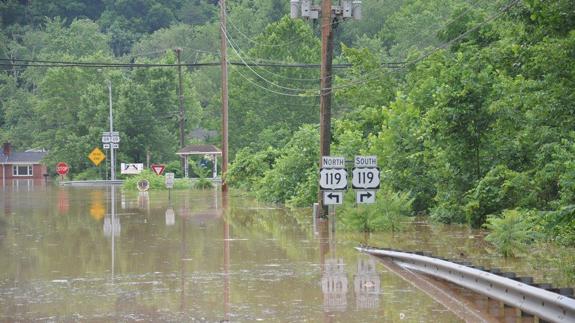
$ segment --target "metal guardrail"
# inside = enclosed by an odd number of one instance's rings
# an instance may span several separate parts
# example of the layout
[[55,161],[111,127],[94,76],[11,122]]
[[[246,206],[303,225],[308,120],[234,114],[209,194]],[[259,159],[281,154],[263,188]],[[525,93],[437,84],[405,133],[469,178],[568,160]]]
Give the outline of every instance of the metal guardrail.
[[358,247],[357,250],[371,255],[390,258],[401,267],[440,278],[502,302],[545,320],[555,322],[575,322],[575,299],[536,287],[511,279],[494,274],[489,272],[444,260],[416,254],[366,247]]

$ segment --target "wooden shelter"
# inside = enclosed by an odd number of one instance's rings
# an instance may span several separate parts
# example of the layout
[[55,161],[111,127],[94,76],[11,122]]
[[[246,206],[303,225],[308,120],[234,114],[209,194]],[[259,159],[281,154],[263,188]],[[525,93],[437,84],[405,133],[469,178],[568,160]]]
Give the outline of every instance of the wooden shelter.
[[213,159],[213,164],[212,177],[214,180],[217,176],[217,157],[222,155],[222,151],[213,145],[188,145],[179,150],[176,154],[184,157],[185,162],[184,165],[184,174],[185,178],[189,178],[188,161],[188,157],[192,155],[197,155],[208,156],[207,159]]

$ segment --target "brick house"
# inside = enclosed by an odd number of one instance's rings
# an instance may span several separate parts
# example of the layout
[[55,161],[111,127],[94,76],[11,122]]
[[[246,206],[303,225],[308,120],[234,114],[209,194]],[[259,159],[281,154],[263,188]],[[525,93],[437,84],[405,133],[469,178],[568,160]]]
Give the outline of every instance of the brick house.
[[43,179],[45,174],[47,174],[47,167],[41,163],[42,158],[48,153],[42,150],[28,150],[24,152],[14,152],[10,143],[4,143],[0,152],[0,179],[3,184],[6,180],[29,179]]

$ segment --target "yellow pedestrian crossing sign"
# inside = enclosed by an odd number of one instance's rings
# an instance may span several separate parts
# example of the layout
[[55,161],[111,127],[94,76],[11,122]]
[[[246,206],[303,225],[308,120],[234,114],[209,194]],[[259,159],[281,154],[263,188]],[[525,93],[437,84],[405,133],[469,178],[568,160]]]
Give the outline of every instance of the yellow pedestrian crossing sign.
[[94,148],[88,156],[89,159],[93,162],[95,166],[97,166],[106,158],[104,153],[97,147],[95,148]]

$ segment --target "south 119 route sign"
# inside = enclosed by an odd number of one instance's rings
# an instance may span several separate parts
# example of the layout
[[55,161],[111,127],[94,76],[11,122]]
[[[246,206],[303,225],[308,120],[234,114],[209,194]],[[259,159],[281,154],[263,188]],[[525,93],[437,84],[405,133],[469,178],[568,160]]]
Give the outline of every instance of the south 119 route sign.
[[375,203],[375,190],[379,189],[380,185],[380,171],[377,165],[377,160],[376,156],[355,156],[354,163],[354,167],[352,171],[352,186],[356,191],[356,203],[361,204],[370,204]]

